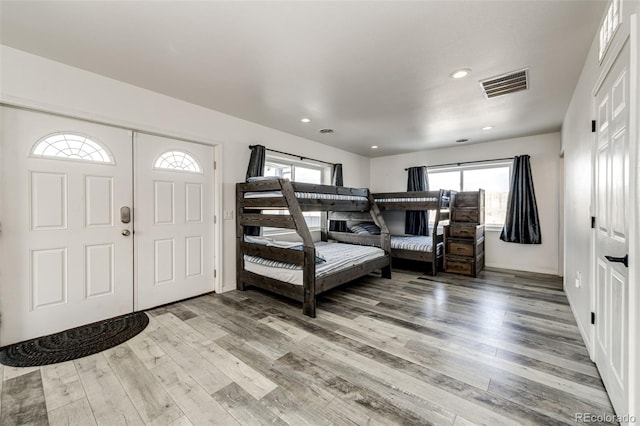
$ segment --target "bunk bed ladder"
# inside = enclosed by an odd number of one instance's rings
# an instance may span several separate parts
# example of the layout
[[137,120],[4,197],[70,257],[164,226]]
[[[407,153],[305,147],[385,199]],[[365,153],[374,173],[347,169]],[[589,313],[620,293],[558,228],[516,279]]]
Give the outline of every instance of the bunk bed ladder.
[[301,209],[295,198],[295,193],[291,181],[280,180],[283,195],[287,203],[290,215],[293,221],[294,225],[303,241],[303,250],[305,259],[303,269],[303,314],[315,318],[316,314],[315,267],[315,247],[312,236],[307,226]]

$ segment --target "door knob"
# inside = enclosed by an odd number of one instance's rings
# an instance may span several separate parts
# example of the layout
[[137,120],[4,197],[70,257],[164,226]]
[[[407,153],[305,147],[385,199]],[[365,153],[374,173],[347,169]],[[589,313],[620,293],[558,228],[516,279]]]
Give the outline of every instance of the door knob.
[[620,257],[606,256],[605,257],[608,261],[613,262],[623,263],[625,267],[628,267],[628,255],[627,253],[624,257]]
[[132,233],[127,229],[123,229],[125,230],[121,230],[123,231],[121,232],[123,236],[128,236]]

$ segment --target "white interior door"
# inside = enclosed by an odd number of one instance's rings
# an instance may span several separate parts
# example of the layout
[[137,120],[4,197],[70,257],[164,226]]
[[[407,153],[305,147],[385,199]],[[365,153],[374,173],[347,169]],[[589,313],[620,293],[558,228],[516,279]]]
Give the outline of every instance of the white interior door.
[[166,138],[137,133],[135,137],[135,193],[136,307],[137,311],[214,291],[214,257],[213,248],[214,216],[213,193],[213,147]]
[[131,133],[125,130],[49,115],[2,107],[0,151],[1,178],[0,189],[0,300],[0,346],[5,345],[131,312],[133,308],[133,237],[123,235],[123,230],[131,230],[131,224],[121,224],[120,208],[132,206],[132,186]]
[[595,311],[596,315],[595,332],[595,360],[616,412],[620,415],[628,414],[628,347],[629,314],[628,309],[628,268],[622,261],[629,252],[629,154],[629,42],[626,43],[596,94],[597,116],[596,183],[595,189],[597,226],[596,231],[596,254]]

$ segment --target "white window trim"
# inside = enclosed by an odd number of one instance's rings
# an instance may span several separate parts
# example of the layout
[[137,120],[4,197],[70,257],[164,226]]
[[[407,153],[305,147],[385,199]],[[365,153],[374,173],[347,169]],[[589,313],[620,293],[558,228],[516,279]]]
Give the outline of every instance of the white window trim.
[[[107,146],[96,138],[82,132],[70,131],[62,131],[49,134],[37,140],[33,145],[30,151],[30,157],[34,158],[55,160],[60,161],[66,161],[88,163],[99,165],[110,165],[112,166],[116,164],[115,158]],[[100,147],[100,148],[108,158],[108,161],[102,161],[84,158],[76,158],[54,155],[36,154],[35,151],[41,144],[46,142],[50,139],[57,136],[64,136],[66,135],[80,137],[90,141]]]
[[598,32],[599,44],[599,52],[598,57],[599,63],[602,63],[606,55],[616,33],[622,22],[622,0],[611,0],[608,6],[599,30]]
[[[197,174],[203,174],[203,168],[197,160],[194,155],[182,149],[170,149],[163,152],[157,156],[153,163],[153,168],[154,170],[174,172],[182,173]],[[172,152],[178,152],[184,155],[190,159],[197,168],[196,171],[165,167],[159,167],[158,163],[164,155]]]
[[[292,166],[291,181],[295,182],[295,167],[301,167],[319,170],[321,173],[321,184],[327,185],[331,177],[331,169],[329,165],[320,164],[311,160],[306,161],[288,158],[284,156],[273,155],[267,154],[265,160],[265,164],[271,162]],[[290,236],[293,234],[297,235],[296,230],[287,230],[279,228],[276,228],[272,230],[263,230],[263,236],[275,237],[280,236]],[[321,226],[308,226],[309,231],[313,233],[321,231]]]
[[[487,169],[502,167],[509,167],[509,176],[511,179],[513,164],[513,160],[498,160],[489,162],[463,164],[452,166],[441,166],[427,167],[427,171],[428,173],[432,171],[435,173],[458,171],[465,171]],[[494,232],[501,232],[504,227],[504,224],[489,224],[485,223],[485,231]],[[460,173],[460,188],[463,188],[464,178],[464,173]],[[442,188],[446,190],[450,188]]]
[[266,156],[265,163],[271,162],[278,163],[295,166],[292,171],[292,176],[291,180],[295,182],[295,168],[296,166],[319,170],[322,174],[322,180],[321,184],[328,184],[328,180],[330,180],[331,172],[329,165],[321,165],[311,160],[307,161],[301,160],[294,160],[283,157],[272,155],[267,154]]

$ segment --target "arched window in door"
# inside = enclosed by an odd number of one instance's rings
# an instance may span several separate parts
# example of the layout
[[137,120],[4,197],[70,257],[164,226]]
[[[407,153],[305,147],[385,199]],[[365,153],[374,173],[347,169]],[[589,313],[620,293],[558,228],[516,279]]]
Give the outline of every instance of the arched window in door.
[[194,173],[202,173],[202,169],[196,160],[189,154],[183,151],[171,150],[173,151],[168,151],[160,155],[155,162],[154,168]]
[[87,136],[69,132],[61,132],[46,136],[35,143],[30,154],[34,157],[53,158],[66,160],[85,161],[97,163],[114,164],[113,157],[106,147]]

